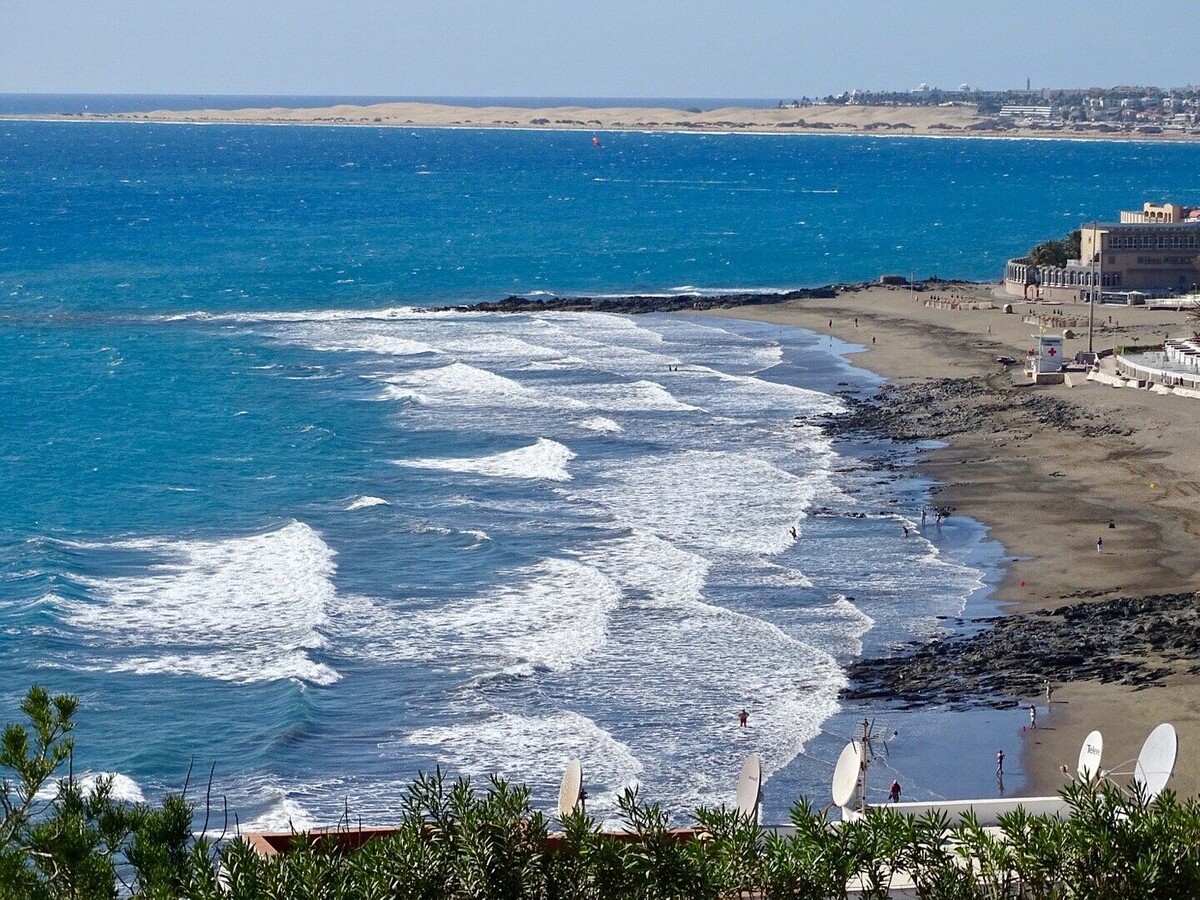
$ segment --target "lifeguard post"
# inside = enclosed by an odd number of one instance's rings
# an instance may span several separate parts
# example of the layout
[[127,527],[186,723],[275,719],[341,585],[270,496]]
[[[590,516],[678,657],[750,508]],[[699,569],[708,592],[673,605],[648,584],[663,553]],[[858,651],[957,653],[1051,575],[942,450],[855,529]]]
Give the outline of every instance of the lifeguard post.
[[1039,334],[1033,336],[1037,346],[1029,351],[1025,368],[1026,374],[1035,384],[1055,384],[1064,382],[1063,367],[1065,363],[1063,348],[1063,337],[1059,335]]

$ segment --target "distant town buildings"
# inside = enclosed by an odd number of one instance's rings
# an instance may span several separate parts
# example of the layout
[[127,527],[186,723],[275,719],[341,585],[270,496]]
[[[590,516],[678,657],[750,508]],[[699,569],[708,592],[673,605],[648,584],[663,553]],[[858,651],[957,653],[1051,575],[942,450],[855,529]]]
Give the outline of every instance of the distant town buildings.
[[920,106],[968,105],[976,108],[992,130],[1028,128],[1065,133],[1088,133],[1200,134],[1200,87],[1192,86],[1165,90],[1153,87],[1120,86],[1108,88],[983,91],[962,83],[957,90],[945,90],[923,83],[908,91],[868,91],[859,89],[821,98],[803,98],[780,103],[781,107],[798,108],[815,105]]
[[1010,260],[1006,266],[1004,280],[1006,294],[1058,303],[1089,300],[1101,292],[1105,298],[1114,295],[1129,302],[1193,291],[1200,280],[1200,209],[1171,203],[1159,205],[1147,202],[1140,211],[1121,211],[1119,223],[1086,223],[1080,230],[1080,256],[1061,266],[1034,265],[1028,257]]
[[1036,106],[1006,105],[1001,107],[998,115],[1002,118],[1024,118],[1031,119],[1036,118],[1050,120],[1053,114],[1053,106]]

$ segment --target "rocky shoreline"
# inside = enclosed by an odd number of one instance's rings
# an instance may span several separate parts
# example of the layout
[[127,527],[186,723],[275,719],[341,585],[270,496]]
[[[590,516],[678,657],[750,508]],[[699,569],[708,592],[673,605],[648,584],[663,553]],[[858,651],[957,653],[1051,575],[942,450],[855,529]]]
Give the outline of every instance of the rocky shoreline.
[[933,379],[914,384],[887,383],[871,398],[842,397],[848,408],[846,412],[822,418],[820,425],[833,435],[864,433],[884,436],[898,442],[946,439],[963,433],[991,433],[1007,435],[1015,442],[1031,428],[1050,428],[1087,438],[1105,434],[1124,435],[1132,433],[1129,427],[1055,397],[1012,384],[1007,367],[997,363],[997,373],[970,377]]
[[[1053,609],[969,621],[950,621],[956,633],[898,646],[886,657],[858,660],[848,666],[849,685],[842,693],[844,699],[893,702],[905,707],[944,703],[954,707],[1011,707],[1043,693],[1045,680],[1055,684],[1092,680],[1141,688],[1162,684],[1175,673],[1200,674],[1194,655],[1200,647],[1200,605],[1193,593],[1099,599],[1099,593],[1080,593],[1065,598]],[[836,435],[882,435],[899,442],[945,439],[964,433],[991,433],[1015,443],[1032,429],[1055,429],[1076,439],[1132,433],[1127,425],[1055,397],[1014,385],[1004,370],[992,375],[937,379],[902,385],[888,383],[871,399],[844,397],[848,411],[818,421],[827,432]]]
[[729,309],[741,306],[779,304],[795,300],[832,299],[841,291],[856,289],[850,285],[828,285],[820,287],[800,289],[783,292],[745,292],[714,294],[687,293],[676,295],[628,295],[609,297],[576,296],[572,297],[532,297],[511,295],[499,301],[489,301],[434,308],[432,312],[483,312],[506,313],[541,312],[598,312],[614,314],[643,314],[657,312],[673,312],[693,310]]
[[927,292],[952,286],[975,287],[978,283],[961,280],[947,280],[934,277],[910,283],[908,276],[886,275],[874,282],[849,282],[780,291],[754,291],[710,293],[688,292],[670,295],[655,294],[643,295],[636,294],[613,296],[539,296],[511,295],[497,301],[483,301],[429,308],[429,312],[490,312],[494,313],[555,312],[593,312],[636,315],[649,313],[733,309],[741,307],[781,305],[794,301],[815,300],[832,300],[843,294],[854,294],[884,285]]
[[1058,685],[1086,680],[1122,684],[1137,690],[1160,685],[1176,674],[1200,674],[1195,652],[1200,648],[1200,603],[1195,592],[1106,600],[1080,599],[1052,610],[976,621],[985,627],[973,633],[932,640],[899,648],[895,656],[855,661],[847,668],[851,683],[842,693],[847,699],[897,702],[904,706],[946,703],[957,708],[976,706],[1008,708],[1043,694],[1045,680]]
[[[1083,735],[1100,728],[1112,760],[1133,759],[1149,731],[1166,720],[1176,725],[1182,749],[1172,786],[1184,796],[1200,795],[1200,674],[1189,671],[1200,643],[1191,607],[1200,581],[1200,457],[1195,452],[1200,403],[1138,390],[1116,390],[1074,378],[1066,385],[1032,386],[1001,359],[1021,359],[1033,343],[1023,307],[1010,315],[995,303],[995,285],[949,288],[969,302],[965,308],[946,309],[904,288],[884,286],[823,300],[711,313],[828,334],[862,348],[849,361],[890,380],[877,397],[863,403],[843,393],[847,414],[825,423],[815,416],[803,420],[847,437],[885,435],[904,441],[921,440],[916,469],[933,483],[930,503],[979,520],[1005,553],[990,599],[940,623],[937,642],[896,634],[851,673],[849,692],[875,698],[845,701],[854,710],[917,704],[930,712],[938,734],[980,728],[994,749],[1019,747],[1020,791],[1047,796],[1062,787],[1061,764],[1074,761]],[[1100,334],[1100,347],[1148,343],[1188,326],[1182,314],[1139,309]],[[911,444],[873,454],[885,469],[913,456]],[[1017,702],[1039,706],[1039,729],[1027,732]],[[1044,678],[1055,684],[1053,709],[1044,707]],[[964,766],[988,766],[988,753]],[[959,717],[950,707],[971,707]],[[1087,344],[1076,337],[1070,352]]]

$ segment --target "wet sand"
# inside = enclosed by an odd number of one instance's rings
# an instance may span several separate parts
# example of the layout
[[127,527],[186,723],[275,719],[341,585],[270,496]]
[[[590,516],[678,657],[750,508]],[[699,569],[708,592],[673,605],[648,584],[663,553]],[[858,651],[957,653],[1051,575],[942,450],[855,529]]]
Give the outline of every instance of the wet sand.
[[[803,327],[863,346],[852,361],[901,385],[984,375],[992,395],[983,399],[991,427],[949,436],[949,447],[924,454],[921,469],[942,484],[934,501],[982,521],[1005,549],[1008,561],[995,597],[1012,613],[1056,608],[1061,602],[1191,591],[1200,586],[1200,457],[1195,448],[1200,426],[1200,401],[1073,380],[1077,384],[1028,387],[1019,366],[1008,369],[996,362],[996,356],[1024,357],[1038,328],[1021,321],[1030,308],[1016,303],[1014,315],[1002,313],[1003,299],[988,285],[947,285],[915,295],[907,288],[874,287],[843,292],[831,300],[816,299],[703,313]],[[1011,710],[1010,758],[1019,746],[1028,794],[1053,793],[1065,780],[1057,768],[1064,763],[1073,771],[1083,737],[1095,727],[1105,734],[1104,767],[1127,772],[1146,734],[1161,721],[1171,721],[1180,733],[1180,757],[1171,787],[1190,796],[1200,792],[1200,677],[1178,662],[1163,661],[1172,671],[1161,686],[1121,685],[1081,679],[1056,684],[1050,709],[1041,695],[1015,698],[1038,705],[1039,728],[1027,731],[1028,712],[1020,707]],[[1105,306],[1098,308],[1095,350],[1192,333],[1184,313]],[[1082,427],[1055,429],[1008,401],[1030,391],[1065,403]],[[932,295],[995,305],[995,309],[943,309],[925,305]],[[954,413],[952,401],[930,400],[931,421]],[[1064,344],[1067,357],[1087,348],[1086,328]],[[1067,307],[1066,312],[1087,319],[1087,306]],[[1096,552],[1096,540],[1103,537],[1103,553]]]

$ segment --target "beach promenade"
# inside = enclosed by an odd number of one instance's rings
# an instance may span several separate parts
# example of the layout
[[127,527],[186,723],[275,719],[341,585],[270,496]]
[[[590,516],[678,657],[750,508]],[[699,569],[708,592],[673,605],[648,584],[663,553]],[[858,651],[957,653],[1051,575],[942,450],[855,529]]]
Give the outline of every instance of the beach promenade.
[[[1200,401],[1131,389],[1115,389],[1072,376],[1067,384],[1027,387],[1020,364],[1005,368],[996,357],[1023,359],[1038,328],[1023,322],[1025,306],[1005,315],[991,285],[947,285],[915,295],[907,288],[872,287],[840,292],[837,297],[702,313],[799,326],[862,346],[852,360],[901,386],[918,386],[926,437],[948,440],[948,447],[923,454],[922,470],[941,484],[933,502],[981,520],[1005,549],[1008,564],[996,596],[1010,614],[1034,613],[1074,604],[1197,590],[1200,562],[1195,543],[1200,532],[1200,455],[1195,453]],[[1073,768],[1082,738],[1095,727],[1104,732],[1106,769],[1135,758],[1144,737],[1162,720],[1176,724],[1182,749],[1171,788],[1192,796],[1200,787],[1200,676],[1180,654],[1145,654],[1136,661],[1157,673],[1155,678],[1106,683],[1094,676],[1056,682],[1049,710],[1041,691],[1013,695],[1013,700],[1039,707],[1037,731],[1022,731],[1016,717],[1009,747],[1022,747],[1028,794],[1050,794],[1065,782],[1058,766]],[[1159,342],[1191,331],[1184,313],[1107,306],[1098,310],[1095,349]],[[1067,358],[1087,348],[1086,327],[1064,343]],[[925,303],[934,295],[954,298],[960,309]],[[1191,620],[1179,622],[1179,639],[1188,641]],[[1105,622],[1090,620],[1091,631],[1104,634]]]

